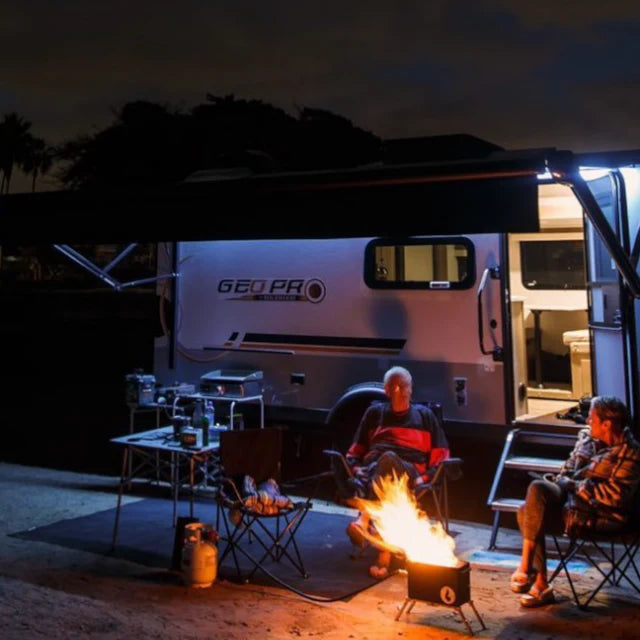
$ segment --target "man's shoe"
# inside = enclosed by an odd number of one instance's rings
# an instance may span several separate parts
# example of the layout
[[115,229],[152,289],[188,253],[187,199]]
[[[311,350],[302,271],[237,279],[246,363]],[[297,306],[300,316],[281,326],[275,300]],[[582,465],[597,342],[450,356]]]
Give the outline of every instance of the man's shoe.
[[552,588],[550,585],[542,591],[540,591],[534,586],[530,589],[528,593],[524,594],[520,597],[520,603],[522,607],[529,608],[535,608],[555,603],[555,596]]
[[389,570],[387,566],[380,567],[377,565],[372,565],[369,569],[369,575],[373,578],[377,580],[381,580],[387,578],[389,575]]
[[376,563],[369,568],[369,572],[370,576],[376,579],[381,580],[389,576],[390,572],[391,555],[389,551],[380,551],[377,558]]

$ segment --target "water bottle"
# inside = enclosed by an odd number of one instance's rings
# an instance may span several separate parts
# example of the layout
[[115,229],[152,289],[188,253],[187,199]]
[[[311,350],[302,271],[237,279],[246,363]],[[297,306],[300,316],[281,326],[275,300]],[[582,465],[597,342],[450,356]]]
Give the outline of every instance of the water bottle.
[[200,400],[196,400],[195,405],[192,416],[192,426],[195,428],[200,428],[202,423],[203,414],[202,401]]
[[193,427],[201,432],[200,442],[201,446],[205,447],[209,445],[209,422],[203,407],[204,401],[197,399],[192,418]]
[[208,419],[209,425],[210,427],[214,427],[215,423],[215,412],[213,402],[209,400],[205,404],[205,415]]
[[209,429],[210,425],[209,420],[206,414],[204,414],[201,421],[202,439],[202,446],[205,447],[209,446],[210,440],[210,433]]

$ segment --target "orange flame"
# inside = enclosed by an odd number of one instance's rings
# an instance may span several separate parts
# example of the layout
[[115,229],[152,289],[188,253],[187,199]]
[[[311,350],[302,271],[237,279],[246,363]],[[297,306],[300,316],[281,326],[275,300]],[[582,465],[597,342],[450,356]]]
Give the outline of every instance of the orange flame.
[[420,509],[412,493],[408,488],[409,477],[405,474],[398,477],[394,471],[393,476],[385,476],[372,486],[379,501],[358,500],[359,507],[368,513],[386,546],[402,551],[409,561],[442,566],[455,566],[459,563],[454,553],[455,541],[445,531],[440,522],[432,523],[425,512]]

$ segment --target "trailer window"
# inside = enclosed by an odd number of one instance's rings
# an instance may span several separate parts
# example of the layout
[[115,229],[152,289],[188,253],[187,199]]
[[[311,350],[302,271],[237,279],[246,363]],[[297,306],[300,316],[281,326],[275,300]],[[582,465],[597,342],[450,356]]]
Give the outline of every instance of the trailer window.
[[465,289],[473,286],[475,279],[475,261],[473,244],[466,238],[458,237],[454,238],[404,239],[400,241],[381,239],[372,240],[366,247],[364,276],[366,284],[372,288],[417,289]]
[[564,289],[568,290],[585,289],[584,247],[583,240],[563,240],[561,241],[524,241],[520,243],[521,262],[522,270],[521,274],[524,287],[528,289],[542,289],[553,290]]

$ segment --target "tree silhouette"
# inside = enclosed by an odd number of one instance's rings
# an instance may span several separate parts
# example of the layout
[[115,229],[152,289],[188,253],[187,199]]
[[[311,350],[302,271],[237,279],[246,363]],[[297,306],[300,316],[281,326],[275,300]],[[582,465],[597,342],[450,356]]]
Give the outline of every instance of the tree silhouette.
[[173,181],[178,177],[186,175],[190,168],[184,146],[186,128],[183,116],[172,111],[166,106],[143,101],[136,101],[125,105],[115,113],[116,118],[113,124],[94,135],[79,137],[63,144],[56,153],[65,164],[59,171],[59,179],[70,188],[132,185],[145,186],[168,181]]
[[199,132],[202,145],[200,149],[200,168],[210,168],[234,166],[247,166],[257,172],[271,171],[283,168],[288,168],[291,144],[295,136],[296,119],[287,114],[283,110],[258,100],[236,100],[233,94],[222,97],[207,93],[207,103],[194,107],[191,112],[196,130]]
[[298,169],[330,168],[355,166],[377,160],[381,142],[379,138],[353,125],[351,121],[344,117],[323,109],[304,107],[299,109],[299,116],[293,162]]
[[14,112],[5,115],[0,123],[0,168],[2,172],[2,179],[0,183],[0,194],[9,193],[12,174],[15,166],[22,168],[26,160],[29,148],[34,138],[30,133],[31,123]]
[[218,96],[207,94],[207,102],[192,108],[189,113],[183,113],[168,106],[144,101],[128,103],[114,113],[115,121],[97,134],[79,137],[64,144],[58,151],[59,157],[66,163],[58,176],[65,185],[72,188],[145,186],[164,185],[180,181],[198,170],[234,167],[245,167],[256,173],[355,166],[378,158],[380,140],[374,135],[354,126],[348,119],[325,110],[306,108],[300,109],[297,118],[274,106],[259,100],[236,99],[234,95]]
[[32,192],[36,192],[36,185],[38,177],[47,173],[52,167],[55,155],[55,150],[47,145],[42,138],[32,137],[28,142],[25,158],[22,164],[22,168],[26,174],[32,176]]

